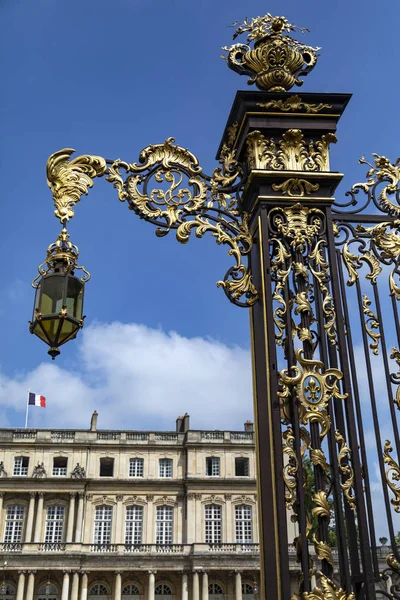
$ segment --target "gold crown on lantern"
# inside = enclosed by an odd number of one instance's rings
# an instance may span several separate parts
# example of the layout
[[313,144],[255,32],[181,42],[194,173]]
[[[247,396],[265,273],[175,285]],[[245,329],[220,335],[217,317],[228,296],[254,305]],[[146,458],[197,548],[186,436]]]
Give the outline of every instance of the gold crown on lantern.
[[238,26],[233,37],[234,41],[239,35],[247,33],[247,44],[238,43],[222,49],[228,52],[227,56],[223,56],[227,61],[229,67],[241,75],[250,75],[249,85],[255,83],[260,90],[269,91],[287,91],[295,85],[300,86],[304,83],[297,77],[307,75],[314,67],[317,61],[319,48],[315,48],[303,44],[285,34],[298,30],[302,32],[309,32],[307,28],[302,28],[289,23],[285,17],[274,17],[268,13],[263,17],[256,17],[250,21],[246,18],[243,23],[235,22],[232,26]]

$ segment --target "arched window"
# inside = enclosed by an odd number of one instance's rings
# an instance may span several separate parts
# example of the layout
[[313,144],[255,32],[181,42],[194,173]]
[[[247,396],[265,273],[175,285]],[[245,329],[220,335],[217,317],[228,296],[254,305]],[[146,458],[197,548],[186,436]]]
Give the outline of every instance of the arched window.
[[248,583],[244,582],[243,584],[242,582],[242,592],[243,600],[253,600],[253,597],[255,593],[254,586],[253,584]]
[[210,544],[222,542],[222,508],[218,505],[213,504],[205,506],[205,542]]
[[47,507],[46,514],[46,518],[45,543],[50,544],[54,543],[57,544],[62,542],[63,529],[65,508],[61,505],[51,505]]
[[112,506],[104,505],[96,506],[95,512],[94,535],[94,544],[107,545],[111,543],[112,515]]
[[140,596],[140,591],[138,587],[134,584],[126,584],[122,590],[122,600],[137,600]]
[[23,528],[25,507],[22,505],[9,505],[7,509],[4,536],[4,543],[21,543],[22,539],[22,534]]
[[105,585],[101,584],[96,584],[91,587],[89,594],[89,600],[109,600],[108,597],[108,591]]
[[235,507],[235,521],[236,539],[236,543],[252,543],[252,507],[247,505],[240,505]]
[[224,596],[224,593],[222,588],[218,583],[212,582],[211,582],[208,587],[209,595],[209,600],[222,600]]
[[138,545],[142,543],[143,514],[143,507],[135,505],[133,506],[127,506],[126,509],[125,537],[125,545]]
[[155,595],[158,596],[172,596],[172,591],[171,587],[167,584],[163,584],[165,583],[158,585],[155,589]]
[[171,544],[173,543],[173,507],[163,505],[157,507],[156,518],[156,544],[160,545]]
[[37,600],[59,600],[58,592],[56,586],[49,582],[40,586],[38,593]]
[[12,584],[6,583],[6,592],[7,593],[3,594],[0,593],[0,600],[15,600],[16,596],[16,592],[15,588]]

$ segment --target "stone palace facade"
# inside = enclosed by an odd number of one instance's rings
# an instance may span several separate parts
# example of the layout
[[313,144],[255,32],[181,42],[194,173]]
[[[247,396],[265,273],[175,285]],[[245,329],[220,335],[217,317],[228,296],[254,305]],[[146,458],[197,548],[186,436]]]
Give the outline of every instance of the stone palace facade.
[[190,431],[188,414],[177,419],[176,430],[163,432],[97,430],[97,413],[93,414],[90,430],[0,429],[0,593],[0,600],[183,600],[254,600],[258,584],[259,558],[255,455],[253,423],[247,422],[243,431]]

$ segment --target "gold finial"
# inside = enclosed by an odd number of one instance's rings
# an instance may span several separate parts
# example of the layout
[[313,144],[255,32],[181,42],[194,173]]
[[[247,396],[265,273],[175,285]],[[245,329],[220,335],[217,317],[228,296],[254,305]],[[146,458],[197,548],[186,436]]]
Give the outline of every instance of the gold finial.
[[[299,27],[292,24],[284,17],[274,17],[268,13],[263,17],[257,17],[250,20],[246,19],[237,28],[233,37],[234,41],[241,34],[247,33],[247,44],[234,44],[229,47],[222,47],[228,52],[228,56],[223,56],[227,61],[229,67],[240,74],[250,75],[249,84],[255,83],[259,89],[269,91],[287,91],[295,85],[300,86],[304,83],[297,78],[301,75],[307,75],[314,67],[317,61],[319,48],[311,48],[284,34],[298,30],[307,33],[308,29]],[[232,26],[237,26],[239,22],[235,22]],[[253,48],[249,45],[253,43]]]

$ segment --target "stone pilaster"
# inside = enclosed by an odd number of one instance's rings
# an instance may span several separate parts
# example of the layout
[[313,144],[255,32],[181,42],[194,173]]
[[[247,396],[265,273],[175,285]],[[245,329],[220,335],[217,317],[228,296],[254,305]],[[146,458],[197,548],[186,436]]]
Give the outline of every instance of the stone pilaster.
[[121,600],[122,579],[121,572],[116,570],[115,574],[114,589],[114,600]]
[[38,500],[36,516],[36,521],[34,537],[34,542],[38,544],[41,540],[42,525],[43,517],[44,494],[44,493],[40,492],[38,494]]
[[33,600],[34,594],[35,579],[35,575],[36,571],[29,571],[28,574],[28,579],[26,596],[26,600]]
[[148,586],[148,600],[155,600],[155,571],[149,571]]
[[24,600],[24,596],[25,578],[25,571],[18,571],[19,575],[18,582],[17,593],[16,600]]
[[88,592],[88,574],[85,572],[82,573],[81,587],[81,591],[80,600],[87,600]]
[[67,543],[71,543],[73,540],[74,517],[75,515],[75,498],[76,494],[75,492],[71,492],[70,494],[70,498],[68,516],[67,530],[66,541]]
[[208,573],[205,571],[204,570],[202,577],[202,600],[209,600],[208,581]]
[[83,514],[84,510],[84,499],[85,495],[84,492],[78,492],[78,504],[77,515],[75,535],[74,539],[75,543],[81,543],[82,539]]
[[35,508],[35,504],[36,492],[30,492],[30,497],[28,511],[27,522],[25,534],[25,542],[29,543],[30,542],[32,541],[32,535],[34,515]]
[[242,600],[242,581],[241,572],[236,570],[235,575],[235,600]]
[[68,571],[64,571],[63,581],[62,588],[61,600],[68,600],[69,594],[70,572]]

